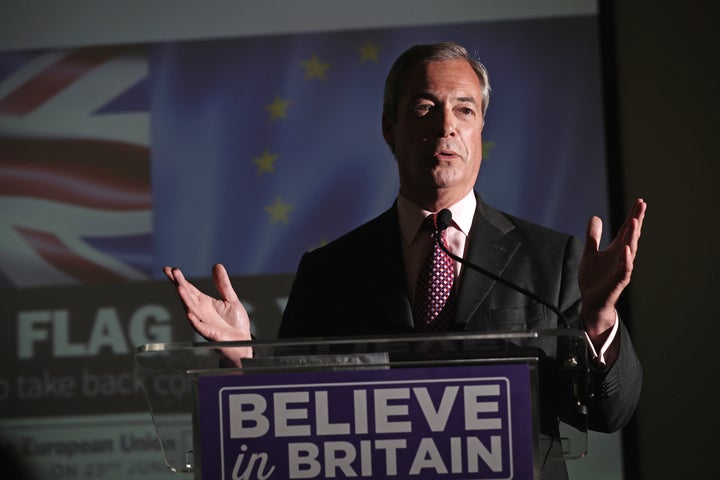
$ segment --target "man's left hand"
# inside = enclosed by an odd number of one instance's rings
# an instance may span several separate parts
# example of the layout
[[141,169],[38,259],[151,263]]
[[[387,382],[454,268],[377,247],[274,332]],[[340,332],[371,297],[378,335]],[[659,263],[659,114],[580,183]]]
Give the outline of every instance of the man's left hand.
[[602,220],[594,215],[590,220],[588,226],[586,243],[579,267],[579,286],[582,297],[582,315],[584,327],[594,345],[602,344],[615,324],[616,316],[615,306],[622,292],[630,282],[647,205],[642,199],[636,199],[618,234],[605,250],[599,250],[602,233]]

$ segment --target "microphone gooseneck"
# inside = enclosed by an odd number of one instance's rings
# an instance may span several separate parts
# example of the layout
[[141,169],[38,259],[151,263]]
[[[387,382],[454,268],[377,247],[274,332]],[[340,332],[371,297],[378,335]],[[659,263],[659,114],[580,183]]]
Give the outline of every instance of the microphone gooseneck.
[[[560,416],[570,424],[587,431],[588,406],[593,396],[589,373],[589,365],[577,354],[579,347],[573,340],[572,345],[565,355],[558,357],[557,375],[565,381],[563,390],[568,393],[567,402]],[[434,239],[442,250],[454,260],[506,286],[547,307],[557,315],[560,324],[566,328],[570,328],[567,319],[559,307],[541,298],[536,294],[497,275],[473,263],[450,252],[441,240],[441,233],[452,223],[452,215],[449,209],[444,209],[437,213],[436,228]]]
[[469,261],[450,252],[440,239],[442,231],[446,229],[452,222],[452,212],[448,209],[443,209],[437,214],[436,229],[434,236],[434,241],[438,243],[441,249],[446,253],[454,260],[506,286],[547,307],[556,314],[561,324],[566,328],[571,328],[565,316],[559,307],[541,298],[536,294],[497,275]]

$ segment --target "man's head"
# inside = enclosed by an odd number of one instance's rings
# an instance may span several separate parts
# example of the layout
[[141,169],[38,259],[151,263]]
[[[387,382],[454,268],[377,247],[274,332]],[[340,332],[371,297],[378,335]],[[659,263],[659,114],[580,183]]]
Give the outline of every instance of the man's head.
[[487,71],[484,65],[477,60],[471,57],[463,46],[452,42],[443,42],[439,43],[413,46],[398,57],[391,68],[386,79],[383,103],[383,116],[387,116],[390,121],[394,121],[397,110],[397,104],[403,92],[407,79],[408,72],[411,67],[419,64],[452,60],[463,60],[469,63],[478,77],[482,90],[482,115],[484,116],[488,106],[491,90]]
[[490,92],[486,69],[478,62],[470,58],[463,47],[452,43],[413,46],[397,59],[386,80],[383,115],[383,135],[398,161],[401,193],[414,202],[429,210],[435,211],[458,201],[471,190],[477,177],[482,157],[482,130]]

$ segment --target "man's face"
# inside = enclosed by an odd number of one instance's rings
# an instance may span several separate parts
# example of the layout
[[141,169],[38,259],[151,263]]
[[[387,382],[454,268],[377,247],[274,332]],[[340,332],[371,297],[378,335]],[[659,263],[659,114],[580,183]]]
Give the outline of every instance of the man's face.
[[484,124],[482,113],[482,99],[480,81],[471,66],[465,60],[449,60],[414,66],[408,73],[408,81],[398,102],[395,122],[383,116],[383,133],[386,141],[393,150],[398,163],[401,193],[412,201],[429,210],[446,207],[462,198],[474,187],[482,159],[482,131]]

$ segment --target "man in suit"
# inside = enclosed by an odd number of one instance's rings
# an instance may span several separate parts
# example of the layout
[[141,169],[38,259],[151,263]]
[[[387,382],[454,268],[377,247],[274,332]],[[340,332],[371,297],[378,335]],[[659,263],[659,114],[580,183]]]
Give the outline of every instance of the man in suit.
[[[614,431],[626,424],[633,412],[640,393],[641,368],[629,337],[614,308],[630,277],[647,204],[638,198],[619,233],[605,251],[598,250],[603,225],[597,216],[590,219],[585,247],[573,237],[532,224],[491,208],[474,189],[482,158],[482,133],[490,88],[485,68],[456,43],[414,46],[399,57],[387,75],[381,132],[397,160],[400,182],[398,198],[388,211],[326,246],[305,254],[300,262],[278,335],[288,337],[387,334],[434,330],[434,319],[423,325],[414,303],[424,296],[415,290],[424,260],[434,241],[422,226],[427,216],[449,208],[453,219],[447,230],[446,243],[452,252],[559,307],[571,326],[580,326],[586,332],[596,393],[590,406],[589,427],[602,431]],[[556,328],[559,320],[550,308],[475,271],[455,263],[447,307],[441,307],[437,318],[444,320],[442,329],[473,332]],[[212,299],[188,283],[178,268],[165,267],[165,274],[175,283],[187,310],[190,322],[200,334],[212,341],[250,339],[249,320],[221,264],[214,266],[213,274],[221,299]],[[566,478],[564,464],[543,470],[543,478]],[[542,348],[551,358],[556,353],[553,345]]]

